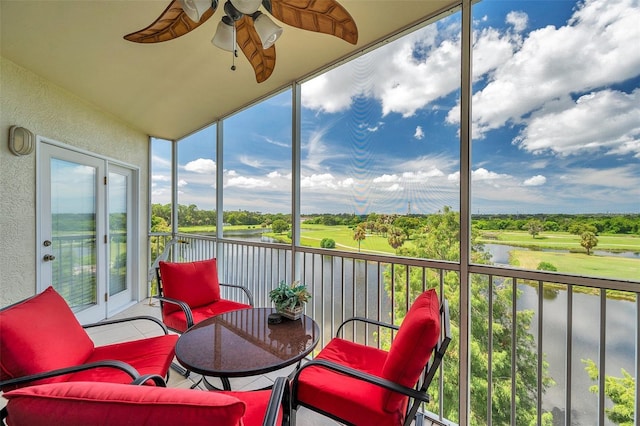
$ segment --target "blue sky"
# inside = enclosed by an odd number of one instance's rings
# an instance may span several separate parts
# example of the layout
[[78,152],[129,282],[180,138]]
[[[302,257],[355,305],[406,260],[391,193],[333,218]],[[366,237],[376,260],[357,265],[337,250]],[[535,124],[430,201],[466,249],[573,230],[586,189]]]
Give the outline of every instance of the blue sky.
[[[484,1],[474,5],[472,213],[581,213],[640,212],[640,7],[637,0],[541,1]],[[303,84],[302,88],[301,213],[431,213],[447,205],[459,209],[460,17],[458,13],[420,29]],[[290,213],[291,182],[291,97],[289,90],[225,120],[224,209]],[[201,209],[215,208],[215,126],[179,142],[179,204],[196,204]],[[167,170],[168,149],[154,149],[153,202],[168,203]]]

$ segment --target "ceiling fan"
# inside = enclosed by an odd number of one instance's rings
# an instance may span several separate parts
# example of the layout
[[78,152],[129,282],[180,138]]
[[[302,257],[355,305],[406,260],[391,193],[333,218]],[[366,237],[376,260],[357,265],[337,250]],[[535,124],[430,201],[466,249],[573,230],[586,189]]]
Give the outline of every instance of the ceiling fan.
[[[274,44],[283,31],[265,14],[258,10],[262,5],[267,12],[280,21],[297,28],[333,35],[355,45],[358,38],[357,27],[353,19],[346,9],[335,0],[226,0],[223,8],[225,13],[211,42],[218,47],[233,52],[233,57],[237,56],[236,45],[240,48],[249,61],[255,72],[257,82],[261,83],[269,78],[275,67],[276,53]],[[166,41],[182,36],[201,25],[215,13],[220,0],[173,0],[160,16],[148,27],[124,36],[126,40],[139,43],[154,43]],[[235,71],[235,64],[230,68]]]

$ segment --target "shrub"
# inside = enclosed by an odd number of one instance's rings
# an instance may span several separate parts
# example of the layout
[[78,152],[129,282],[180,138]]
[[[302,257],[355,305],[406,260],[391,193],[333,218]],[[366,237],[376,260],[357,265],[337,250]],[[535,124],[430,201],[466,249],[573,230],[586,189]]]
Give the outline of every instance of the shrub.
[[540,262],[537,267],[537,270],[546,271],[557,271],[557,268],[552,264],[548,262]]
[[329,238],[323,238],[320,243],[320,247],[322,248],[326,248],[331,249],[335,248],[335,242],[333,239]]

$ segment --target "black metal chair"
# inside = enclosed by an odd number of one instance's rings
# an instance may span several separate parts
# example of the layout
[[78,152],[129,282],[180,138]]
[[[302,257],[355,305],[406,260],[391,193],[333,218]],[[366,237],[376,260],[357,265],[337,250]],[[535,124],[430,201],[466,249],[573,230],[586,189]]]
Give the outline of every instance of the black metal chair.
[[[341,325],[335,338],[311,361],[303,365],[294,375],[292,386],[292,423],[295,424],[295,411],[300,405],[346,424],[355,425],[409,425],[414,419],[421,403],[429,401],[428,389],[444,356],[451,339],[448,301],[439,302],[435,290],[428,290],[418,297],[411,307],[401,326],[397,326],[359,317],[349,319]],[[359,321],[398,331],[388,351],[353,342],[337,337],[345,324],[353,321]]]
[[[216,258],[207,260],[190,262],[170,262],[160,261],[156,271],[158,290],[158,294],[155,298],[160,301],[163,323],[172,331],[181,334],[194,325],[210,317],[235,310],[253,308],[253,296],[249,288],[239,285],[220,283],[218,279]],[[221,297],[221,288],[236,289],[241,290],[249,303],[238,302]],[[171,366],[187,378],[190,372],[175,363]]]

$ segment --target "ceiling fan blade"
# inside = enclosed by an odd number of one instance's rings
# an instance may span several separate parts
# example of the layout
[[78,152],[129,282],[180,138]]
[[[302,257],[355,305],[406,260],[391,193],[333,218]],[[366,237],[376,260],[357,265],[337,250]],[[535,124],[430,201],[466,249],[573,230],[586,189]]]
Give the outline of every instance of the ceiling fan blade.
[[335,0],[263,0],[263,6],[277,19],[289,25],[306,30],[333,35],[346,41],[352,44],[356,44],[358,39],[358,30],[354,20],[346,9]]
[[236,29],[236,37],[238,45],[251,64],[255,72],[257,83],[263,82],[269,78],[275,67],[276,57],[275,44],[267,49],[262,49],[262,43],[258,34],[255,29],[253,21],[251,17],[245,15],[235,23]]
[[191,31],[199,26],[212,16],[215,11],[213,6],[203,14],[199,22],[193,22],[185,13],[180,4],[179,0],[173,0],[160,16],[150,25],[143,29],[124,36],[126,40],[139,43],[154,43],[166,41],[179,37]]

